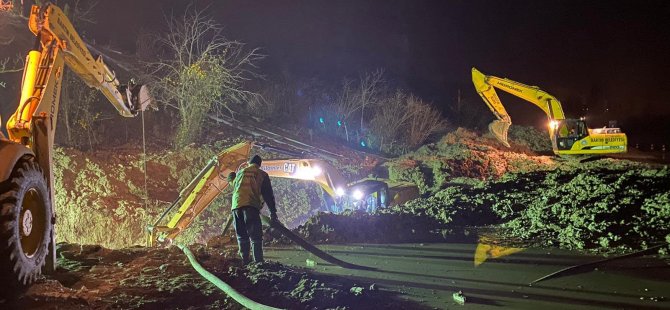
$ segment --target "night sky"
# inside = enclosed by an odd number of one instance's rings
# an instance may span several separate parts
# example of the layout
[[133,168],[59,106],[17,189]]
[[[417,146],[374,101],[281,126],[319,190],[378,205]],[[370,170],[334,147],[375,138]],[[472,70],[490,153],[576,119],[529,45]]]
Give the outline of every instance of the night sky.
[[[204,0],[195,2],[198,9],[205,9],[222,24],[228,37],[262,48],[267,57],[261,65],[261,71],[271,77],[307,78],[315,77],[336,85],[344,77],[357,77],[360,72],[383,68],[394,85],[407,89],[446,111],[455,100],[458,89],[471,104],[484,104],[476,95],[470,79],[470,69],[474,66],[486,73],[537,86],[559,98],[569,116],[582,116],[582,107],[589,106],[587,117],[592,127],[602,126],[614,118],[631,137],[631,143],[669,141],[670,131],[666,126],[670,113],[670,83],[665,79],[670,68],[670,1],[422,1],[414,0],[392,1],[292,1]],[[110,43],[121,50],[131,52],[138,29],[161,31],[165,15],[182,12],[188,2],[172,0],[116,1],[100,1],[97,7],[98,23],[86,26],[86,37],[102,44]],[[546,119],[539,109],[509,95],[502,95],[514,122],[518,124],[542,126]],[[655,124],[653,134],[648,129]]]

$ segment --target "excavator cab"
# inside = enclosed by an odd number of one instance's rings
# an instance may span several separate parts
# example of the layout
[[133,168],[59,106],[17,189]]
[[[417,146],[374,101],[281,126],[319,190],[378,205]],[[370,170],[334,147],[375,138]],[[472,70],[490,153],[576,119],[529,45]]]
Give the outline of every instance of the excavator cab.
[[368,212],[372,212],[380,208],[388,207],[388,197],[389,187],[387,183],[382,181],[369,179],[366,179],[349,186],[349,192],[351,193],[347,202],[344,206],[345,209],[360,210]]
[[579,119],[565,119],[561,120],[556,120],[552,121],[553,133],[553,139],[555,143],[555,147],[559,150],[571,150],[575,142],[583,139],[588,136],[588,132],[587,127],[584,121]]

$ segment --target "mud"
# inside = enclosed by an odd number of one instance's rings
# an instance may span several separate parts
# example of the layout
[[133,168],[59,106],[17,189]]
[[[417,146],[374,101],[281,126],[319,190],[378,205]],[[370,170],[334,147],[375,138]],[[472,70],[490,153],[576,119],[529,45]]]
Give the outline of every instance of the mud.
[[[96,246],[85,246],[62,243],[59,247],[59,269],[55,274],[44,276],[23,295],[14,300],[0,301],[0,308],[7,309],[232,309],[243,309],[240,305],[220,291],[194,271],[181,251],[175,247],[164,249],[138,247],[112,250]],[[368,309],[380,306],[387,308],[417,308],[413,302],[399,300],[395,293],[375,287],[371,282],[351,280],[347,278],[313,273],[309,269],[294,267],[275,262],[267,262],[243,267],[235,252],[236,246],[230,245],[225,247],[214,247],[196,246],[192,248],[199,262],[207,269],[248,297],[258,302],[276,307],[292,309]]]

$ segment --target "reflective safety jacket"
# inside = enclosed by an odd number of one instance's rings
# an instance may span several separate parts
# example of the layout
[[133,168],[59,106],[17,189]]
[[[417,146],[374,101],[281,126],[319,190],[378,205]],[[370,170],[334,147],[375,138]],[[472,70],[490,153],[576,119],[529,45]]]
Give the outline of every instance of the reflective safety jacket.
[[255,164],[251,164],[239,172],[238,172],[233,184],[232,210],[242,207],[251,206],[261,210],[264,202],[268,205],[268,207],[271,213],[276,213],[275,200],[269,176],[265,171],[261,170],[259,166]]

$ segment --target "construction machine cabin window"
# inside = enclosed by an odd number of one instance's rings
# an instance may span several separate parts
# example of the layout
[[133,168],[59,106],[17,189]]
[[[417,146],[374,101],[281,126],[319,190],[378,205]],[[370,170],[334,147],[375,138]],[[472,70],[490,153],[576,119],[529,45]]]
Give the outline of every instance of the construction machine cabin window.
[[584,121],[580,120],[572,119],[567,119],[559,122],[557,127],[556,134],[557,145],[559,149],[567,150],[572,148],[573,144],[578,140],[582,139],[588,135]]

